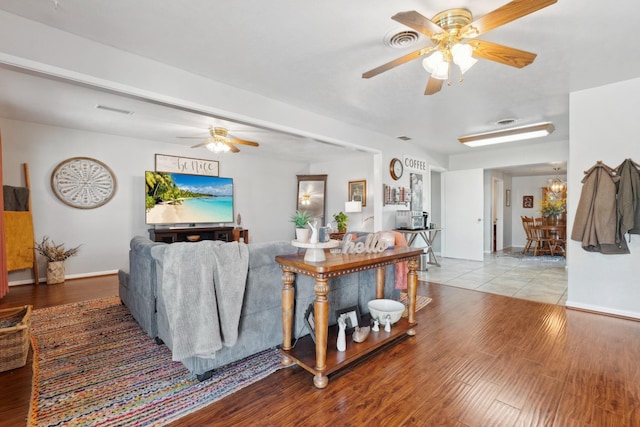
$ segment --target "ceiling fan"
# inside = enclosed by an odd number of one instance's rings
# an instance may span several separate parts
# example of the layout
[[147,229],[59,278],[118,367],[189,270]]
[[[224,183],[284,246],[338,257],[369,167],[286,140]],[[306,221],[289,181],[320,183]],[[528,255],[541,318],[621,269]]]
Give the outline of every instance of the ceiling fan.
[[[218,127],[210,127],[209,132],[210,136],[207,140],[193,146],[190,148],[196,148],[204,146],[211,151],[218,153],[231,151],[231,152],[236,153],[240,151],[235,145],[237,144],[258,147],[259,143],[251,141],[233,138],[228,134],[228,130],[226,128]],[[201,138],[199,137],[183,137],[186,138]]]
[[529,65],[535,60],[537,54],[489,42],[474,39],[478,36],[557,2],[557,0],[514,0],[473,21],[471,12],[467,9],[459,8],[446,10],[437,14],[431,20],[415,11],[399,12],[391,18],[429,37],[434,46],[428,46],[391,61],[364,73],[362,78],[370,78],[417,58],[430,54],[423,61],[423,67],[431,74],[424,95],[431,95],[441,90],[444,81],[449,79],[452,62],[460,68],[461,75],[478,61],[474,57],[486,59],[519,68]]

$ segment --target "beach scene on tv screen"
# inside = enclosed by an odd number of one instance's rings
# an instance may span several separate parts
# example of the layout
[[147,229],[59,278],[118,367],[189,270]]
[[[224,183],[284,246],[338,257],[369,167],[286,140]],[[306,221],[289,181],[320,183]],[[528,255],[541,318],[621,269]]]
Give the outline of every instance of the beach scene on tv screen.
[[146,224],[171,224],[233,222],[233,178],[229,178],[146,171],[145,175],[146,193]]

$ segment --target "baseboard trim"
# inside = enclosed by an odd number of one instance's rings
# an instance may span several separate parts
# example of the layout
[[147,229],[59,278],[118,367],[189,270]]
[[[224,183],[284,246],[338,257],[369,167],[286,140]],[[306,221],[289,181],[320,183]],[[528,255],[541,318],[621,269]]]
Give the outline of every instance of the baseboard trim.
[[[118,270],[111,270],[107,271],[95,272],[84,273],[69,275],[65,275],[65,280],[69,280],[73,279],[82,278],[95,277],[100,276],[113,275],[118,273]],[[15,286],[29,284],[34,284],[33,279],[27,279],[14,281],[9,282],[9,286]],[[46,283],[46,276],[39,278],[40,283]]]
[[569,309],[591,313],[596,314],[605,315],[613,317],[636,321],[640,321],[640,313],[621,310],[613,310],[609,308],[604,307],[578,303],[567,301],[565,305]]

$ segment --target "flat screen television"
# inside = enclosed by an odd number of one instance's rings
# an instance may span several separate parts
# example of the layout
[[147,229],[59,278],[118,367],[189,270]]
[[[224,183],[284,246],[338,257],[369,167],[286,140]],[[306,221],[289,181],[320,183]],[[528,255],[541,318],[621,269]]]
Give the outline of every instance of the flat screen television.
[[234,219],[233,178],[162,172],[146,171],[145,176],[146,191],[145,198],[145,224],[158,225],[198,224],[205,223],[232,223]]

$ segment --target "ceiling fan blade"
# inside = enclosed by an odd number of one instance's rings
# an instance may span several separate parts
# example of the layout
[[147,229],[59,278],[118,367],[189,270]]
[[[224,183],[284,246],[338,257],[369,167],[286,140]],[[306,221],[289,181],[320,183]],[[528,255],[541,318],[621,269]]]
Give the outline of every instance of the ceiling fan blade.
[[494,10],[472,22],[461,29],[460,33],[465,35],[465,37],[475,37],[482,34],[546,7],[551,5],[557,2],[557,0],[514,0]]
[[260,146],[259,145],[259,143],[251,141],[244,140],[238,139],[231,139],[231,142],[235,144],[239,144],[251,146],[256,147]]
[[198,144],[191,146],[191,148],[196,148],[204,146],[208,144],[209,144],[210,141],[206,141],[202,142]]
[[430,37],[434,34],[441,33],[444,31],[441,27],[436,24],[416,11],[407,11],[398,13],[391,18],[392,19],[409,27],[429,37]]
[[522,68],[532,63],[537,56],[537,54],[481,40],[471,40],[467,43],[473,47],[473,51],[472,55],[478,57],[498,62],[507,65],[519,68]]
[[432,77],[430,77],[427,84],[425,92],[425,95],[431,95],[436,93],[440,91],[444,82],[444,80],[436,79]]
[[222,142],[229,147],[231,152],[236,153],[238,153],[240,150],[231,143],[229,142]]
[[377,67],[362,74],[362,78],[370,78],[415,59],[416,59],[431,52],[437,48],[434,46],[429,46],[410,53],[394,60]]

